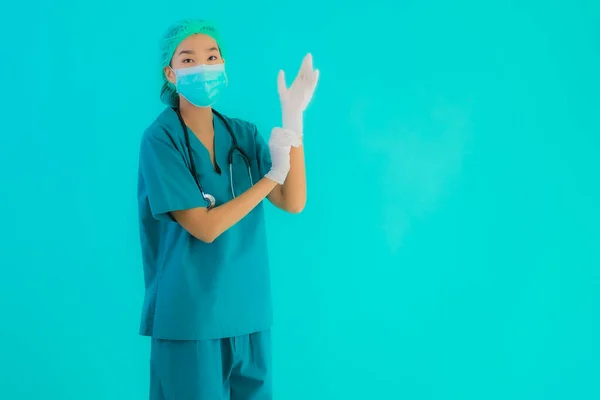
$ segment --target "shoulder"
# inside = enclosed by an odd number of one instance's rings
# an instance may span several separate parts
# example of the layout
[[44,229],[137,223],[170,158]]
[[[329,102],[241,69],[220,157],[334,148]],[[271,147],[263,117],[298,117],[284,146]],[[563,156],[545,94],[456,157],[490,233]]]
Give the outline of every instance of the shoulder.
[[155,142],[169,142],[175,145],[181,129],[179,120],[175,111],[171,108],[166,108],[145,130],[142,136],[142,145]]
[[235,135],[238,140],[243,141],[254,141],[257,133],[257,129],[256,125],[251,122],[242,119],[229,117],[220,113],[219,113],[226,125],[230,125],[229,126]]

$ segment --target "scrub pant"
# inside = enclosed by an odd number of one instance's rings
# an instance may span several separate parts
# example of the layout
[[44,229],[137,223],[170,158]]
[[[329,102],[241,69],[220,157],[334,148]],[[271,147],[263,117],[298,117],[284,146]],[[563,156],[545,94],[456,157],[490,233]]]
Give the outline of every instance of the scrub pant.
[[150,400],[272,400],[271,371],[271,341],[270,330],[251,334],[223,339],[194,341],[181,341],[152,339],[151,354]]

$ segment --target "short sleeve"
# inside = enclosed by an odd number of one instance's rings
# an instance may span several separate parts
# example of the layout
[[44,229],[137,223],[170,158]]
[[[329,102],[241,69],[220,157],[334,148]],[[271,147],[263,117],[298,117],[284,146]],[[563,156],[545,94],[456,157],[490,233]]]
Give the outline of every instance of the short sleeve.
[[269,171],[272,165],[270,150],[268,146],[266,141],[256,128],[255,129],[256,156],[258,163],[259,168],[260,178],[264,177]]
[[140,151],[140,172],[141,176],[152,214],[155,219],[173,221],[170,214],[172,211],[183,210],[200,207],[206,207],[206,203],[202,196],[196,183],[182,156],[178,151],[168,135],[155,135],[149,134],[144,137]]

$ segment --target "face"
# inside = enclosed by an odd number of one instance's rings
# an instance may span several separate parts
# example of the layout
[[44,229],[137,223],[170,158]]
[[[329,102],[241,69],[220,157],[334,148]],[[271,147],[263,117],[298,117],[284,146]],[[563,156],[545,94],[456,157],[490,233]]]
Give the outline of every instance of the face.
[[221,56],[220,51],[216,42],[212,37],[201,34],[195,34],[182,41],[176,49],[172,58],[170,68],[165,66],[164,71],[167,78],[171,83],[176,84],[176,78],[173,70],[192,67],[204,64],[223,64],[224,60]]

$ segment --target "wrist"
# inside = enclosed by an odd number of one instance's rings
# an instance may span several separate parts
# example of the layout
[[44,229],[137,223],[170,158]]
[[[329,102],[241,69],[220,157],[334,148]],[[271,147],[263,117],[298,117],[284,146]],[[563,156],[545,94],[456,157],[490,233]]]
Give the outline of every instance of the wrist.
[[300,138],[303,134],[303,129],[302,112],[284,111],[282,115],[282,126],[284,129],[288,129],[296,133]]
[[274,166],[274,167],[270,168],[272,169],[264,176],[277,184],[283,185],[287,176],[289,172],[289,168],[278,168]]
[[270,173],[268,173],[260,180],[262,181],[266,184],[269,192],[273,190],[279,183],[274,179],[273,178]]

